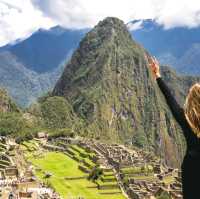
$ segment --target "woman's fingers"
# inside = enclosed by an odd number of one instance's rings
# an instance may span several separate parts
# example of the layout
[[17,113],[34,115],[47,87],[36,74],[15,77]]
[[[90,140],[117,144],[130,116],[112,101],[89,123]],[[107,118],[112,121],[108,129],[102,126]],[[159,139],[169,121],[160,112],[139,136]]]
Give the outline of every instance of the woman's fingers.
[[152,56],[145,55],[145,57],[148,61],[148,63],[154,76],[155,76],[156,78],[161,76],[160,75],[159,63],[155,56],[151,57]]
[[151,64],[154,64],[154,59],[151,57],[149,57],[149,60]]
[[156,73],[159,69],[159,63],[155,56],[151,57],[152,56],[146,56],[148,60],[149,64],[149,66],[150,66],[153,73]]
[[152,60],[151,56],[150,56],[146,54],[145,57],[148,61],[150,64],[152,61]]

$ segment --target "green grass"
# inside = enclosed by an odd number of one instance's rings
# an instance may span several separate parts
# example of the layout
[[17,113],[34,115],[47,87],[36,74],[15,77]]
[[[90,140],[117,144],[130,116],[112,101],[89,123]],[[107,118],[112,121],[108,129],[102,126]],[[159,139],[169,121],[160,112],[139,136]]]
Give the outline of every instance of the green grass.
[[23,141],[23,146],[27,148],[27,150],[32,151],[38,150],[37,149],[37,148],[36,144],[32,141],[25,141],[24,143]]
[[89,157],[95,155],[94,153],[89,153],[84,150],[86,149],[83,149],[83,148],[76,145],[72,145],[67,149],[73,152],[75,154],[76,158],[78,158],[80,162],[83,161],[87,164],[82,163],[82,165],[83,165],[89,168],[90,169],[91,169],[97,165],[93,162],[93,161],[89,159]]
[[0,152],[4,152],[6,150],[4,148],[0,147]]
[[7,146],[5,144],[1,143],[0,142],[0,147],[6,149]]
[[140,175],[136,176],[130,177],[137,180],[143,180],[150,181],[154,181],[154,182],[158,179],[152,175],[144,176],[146,175],[142,176],[144,175],[141,176]]
[[125,168],[121,169],[124,174],[137,173],[141,173],[141,167],[127,167],[129,168]]
[[[62,153],[50,152],[46,153],[45,153],[43,158],[40,158],[36,159],[32,157],[28,159],[37,167],[41,168],[41,171],[36,171],[36,176],[42,181],[50,183],[55,189],[62,197],[66,198],[73,196],[81,196],[87,199],[106,199],[120,199],[124,199],[124,196],[121,194],[113,194],[103,195],[104,191],[100,190],[96,188],[87,188],[90,187],[95,187],[96,185],[86,179],[74,180],[66,180],[63,178],[68,177],[78,177],[85,176],[85,174],[78,169],[78,163]],[[44,172],[48,172],[52,174],[52,175],[48,180],[44,178]],[[114,192],[111,188],[110,192]],[[109,192],[108,190],[105,190],[105,192]],[[120,191],[119,189],[115,189],[116,192],[116,190]]]
[[173,176],[166,176],[165,178],[164,176],[163,182],[167,184],[173,183],[175,180]]
[[77,145],[71,145],[70,147],[74,152],[75,150],[77,154],[78,153],[80,156],[82,153],[83,157],[88,157],[88,159],[90,155],[92,157],[96,155],[94,152],[87,152],[84,148],[80,147]]
[[103,174],[105,177],[108,176],[113,176],[114,174],[114,172],[112,171],[104,171]]
[[0,160],[0,164],[7,166],[10,165],[10,162],[6,160]]
[[134,174],[141,173],[152,173],[153,171],[151,166],[150,165],[147,167],[142,169],[142,167],[132,167],[122,168],[121,171],[125,174],[132,174],[136,173]]
[[116,181],[116,177],[112,175],[113,176],[102,176],[101,179],[103,181],[113,181],[111,182]]
[[6,165],[4,164],[0,164],[0,168],[4,169],[5,167],[6,169]]
[[107,186],[112,185],[117,185],[117,184],[116,180],[115,182],[103,182],[100,180],[97,181],[97,183],[101,186],[103,186],[106,185],[104,186],[109,185]]

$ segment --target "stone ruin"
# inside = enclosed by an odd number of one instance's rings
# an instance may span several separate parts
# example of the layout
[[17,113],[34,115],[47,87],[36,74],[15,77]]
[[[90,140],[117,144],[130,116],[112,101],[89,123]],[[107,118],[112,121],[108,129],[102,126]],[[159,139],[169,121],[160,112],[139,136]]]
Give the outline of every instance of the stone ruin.
[[[152,165],[153,171],[152,171],[154,176],[153,180],[149,180],[148,176],[142,180],[134,179],[134,174],[129,173],[130,178],[128,178],[128,182],[124,186],[125,192],[131,197],[129,198],[137,199],[152,198],[162,193],[160,192],[165,192],[175,199],[179,199],[182,198],[181,177],[180,170],[164,166],[160,162],[160,160],[152,156],[147,152],[132,150],[128,149],[123,146],[115,144],[107,144],[98,142],[94,140],[90,140],[84,139],[84,141],[80,142],[81,146],[95,152],[97,154],[98,160],[104,167],[110,168],[111,164],[120,174],[120,170],[124,168],[139,167],[143,167],[148,164]],[[167,177],[175,179],[171,183],[167,184],[163,181]],[[121,181],[120,183],[124,184],[122,172],[119,179]]]
[[[130,198],[137,199],[147,199],[154,198],[164,192],[170,196],[174,199],[178,199],[182,198],[181,175],[180,171],[177,169],[168,167],[162,164],[159,158],[156,157],[150,153],[139,149],[130,149],[122,145],[101,143],[101,142],[91,139],[86,139],[84,138],[80,139],[58,138],[50,142],[51,145],[59,141],[64,144],[60,146],[63,152],[68,150],[68,146],[72,144],[78,145],[86,150],[86,151],[95,153],[94,162],[98,163],[105,170],[113,170],[118,173],[116,173],[118,183],[120,186]],[[140,167],[141,171],[137,173],[131,172],[127,173],[123,173],[123,170],[130,169]],[[173,179],[168,183],[164,182],[168,178]],[[149,169],[149,173],[145,172],[145,168]],[[152,175],[152,179],[148,179],[150,174]],[[150,165],[151,169],[150,169],[146,166]],[[84,167],[79,169],[85,169]]]

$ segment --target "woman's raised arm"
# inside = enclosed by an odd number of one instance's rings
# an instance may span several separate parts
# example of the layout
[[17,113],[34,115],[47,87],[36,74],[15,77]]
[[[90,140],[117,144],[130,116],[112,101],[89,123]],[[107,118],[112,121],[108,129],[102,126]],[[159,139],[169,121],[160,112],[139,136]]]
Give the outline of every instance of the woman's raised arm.
[[181,127],[185,128],[185,126],[186,122],[187,122],[185,117],[184,110],[179,104],[176,100],[174,96],[171,92],[169,88],[161,77],[160,72],[159,65],[158,61],[154,58],[150,57],[148,57],[149,64],[155,78],[161,91],[165,97],[165,99],[173,115],[176,120],[180,125]]
[[165,97],[165,99],[173,115],[176,120],[180,125],[181,126],[185,125],[185,119],[184,110],[176,100],[174,96],[172,94],[169,88],[166,84],[161,77],[157,77],[159,78],[156,78],[156,80],[161,91]]

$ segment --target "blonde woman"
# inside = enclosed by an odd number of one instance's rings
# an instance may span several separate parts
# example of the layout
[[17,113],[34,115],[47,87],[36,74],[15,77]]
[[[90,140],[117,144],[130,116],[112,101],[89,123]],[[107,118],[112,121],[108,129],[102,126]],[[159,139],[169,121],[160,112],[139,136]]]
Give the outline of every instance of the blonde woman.
[[152,71],[158,85],[161,91],[165,97],[167,103],[174,117],[180,126],[183,132],[184,136],[186,140],[187,148],[185,156],[181,166],[182,171],[182,175],[183,197],[185,199],[200,199],[200,84],[196,83],[190,89],[188,94],[183,108],[179,105],[173,95],[172,95],[170,90],[163,80],[160,73],[158,61],[154,58],[150,57],[148,59],[150,67]]

